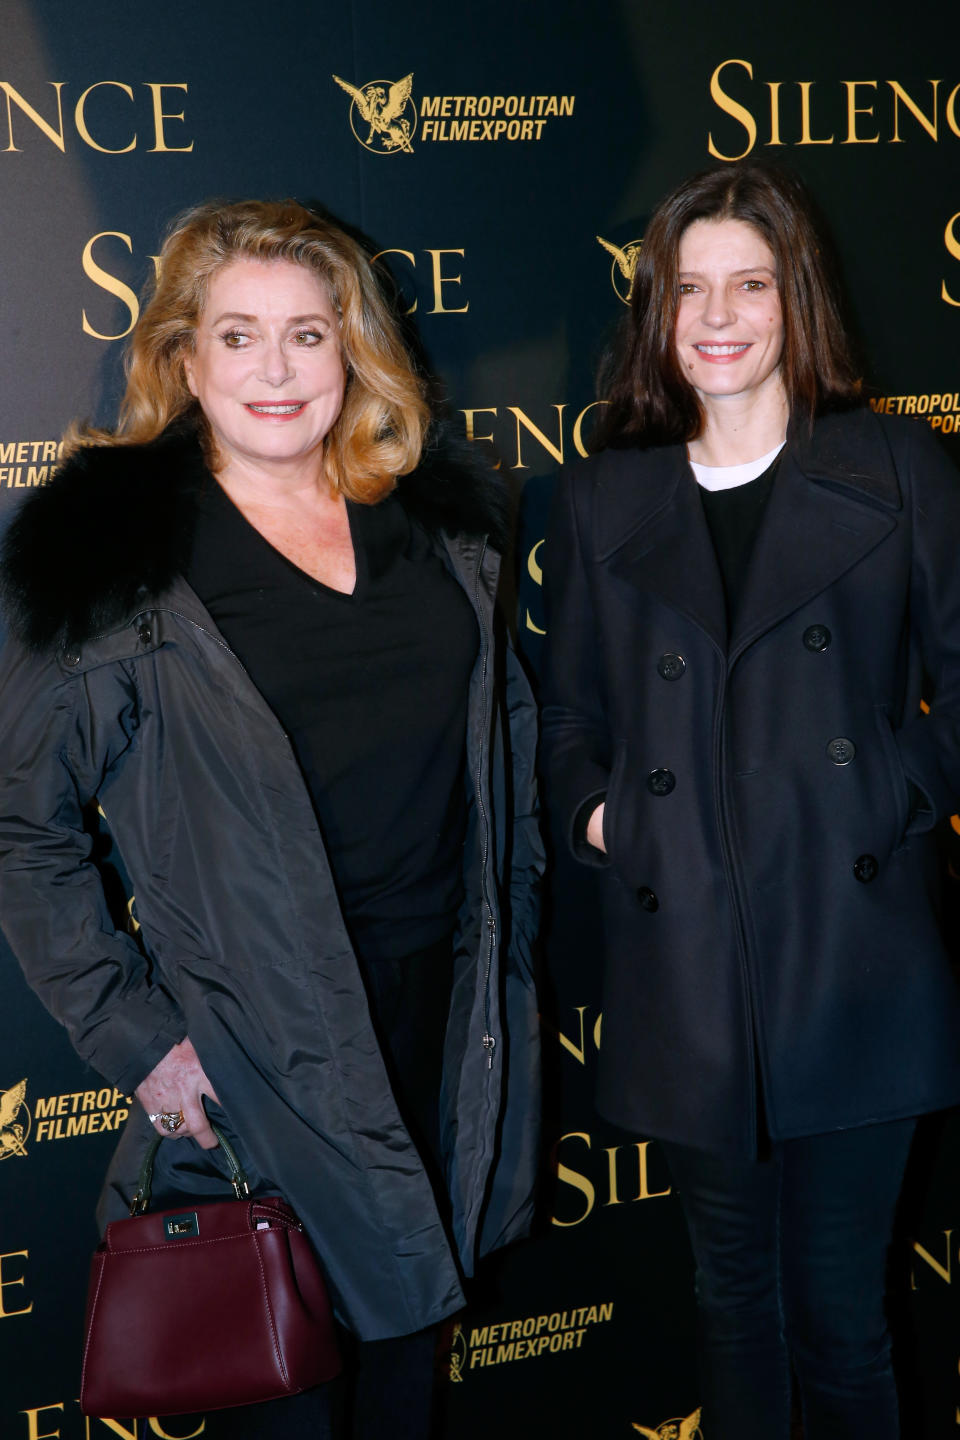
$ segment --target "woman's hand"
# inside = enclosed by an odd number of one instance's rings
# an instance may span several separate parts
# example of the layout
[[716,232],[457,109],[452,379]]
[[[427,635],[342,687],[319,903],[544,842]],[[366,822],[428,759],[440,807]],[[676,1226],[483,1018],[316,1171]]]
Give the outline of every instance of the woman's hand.
[[591,814],[586,827],[586,839],[588,843],[598,850],[605,854],[606,850],[602,829],[605,804],[601,802]]
[[190,1039],[186,1038],[171,1049],[136,1089],[135,1094],[148,1115],[170,1113],[183,1115],[183,1122],[173,1131],[166,1130],[157,1118],[153,1127],[165,1138],[193,1137],[203,1149],[215,1148],[218,1144],[202,1105],[204,1094],[219,1104],[217,1096],[201,1065]]

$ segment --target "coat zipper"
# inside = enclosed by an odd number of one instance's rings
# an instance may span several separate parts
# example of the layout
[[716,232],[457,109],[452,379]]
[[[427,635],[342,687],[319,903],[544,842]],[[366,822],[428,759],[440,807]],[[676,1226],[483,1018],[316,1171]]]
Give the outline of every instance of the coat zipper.
[[[488,939],[484,978],[484,1031],[481,1042],[487,1057],[488,1070],[492,1070],[496,1040],[490,1030],[490,982],[496,938],[496,920],[489,898],[487,883],[487,870],[489,854],[489,822],[485,805],[482,786],[485,733],[482,731],[478,753],[476,777],[477,800],[483,831],[481,890],[486,916]],[[481,606],[480,583],[487,542],[484,538],[476,569],[475,592],[475,606],[480,622],[483,648],[481,659],[481,693],[483,705],[484,728],[487,720],[487,672],[489,649],[488,633]]]

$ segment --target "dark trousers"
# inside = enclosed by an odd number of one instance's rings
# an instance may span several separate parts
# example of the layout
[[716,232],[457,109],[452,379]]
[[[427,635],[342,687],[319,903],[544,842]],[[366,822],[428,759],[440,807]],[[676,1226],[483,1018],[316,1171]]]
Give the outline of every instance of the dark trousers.
[[791,1367],[797,1379],[807,1440],[896,1440],[900,1433],[885,1306],[887,1253],[915,1120],[905,1120],[776,1143],[762,1159],[741,1162],[670,1143],[662,1145],[686,1218],[697,1268],[700,1374],[704,1432],[713,1440],[787,1440],[790,1431]]
[[[348,1335],[343,1335],[344,1373],[339,1379],[301,1395],[259,1405],[208,1413],[204,1440],[394,1440],[429,1440],[435,1426],[435,1357],[437,1326],[413,1334],[379,1341],[360,1342]],[[438,1113],[444,1036],[452,981],[452,939],[448,938],[403,958],[369,961],[363,968],[372,1016],[400,1110],[433,1180],[441,1215],[450,1207],[440,1174]],[[140,1421],[137,1440],[152,1440],[147,1425]],[[283,1188],[270,1183],[271,1193]]]

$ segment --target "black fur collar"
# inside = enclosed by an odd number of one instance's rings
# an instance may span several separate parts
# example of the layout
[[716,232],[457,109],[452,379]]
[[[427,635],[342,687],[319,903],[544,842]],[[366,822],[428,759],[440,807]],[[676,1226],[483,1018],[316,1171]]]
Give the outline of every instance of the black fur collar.
[[[177,426],[147,446],[85,447],[66,462],[50,483],[23,503],[6,532],[0,552],[0,602],[12,632],[31,649],[46,650],[61,644],[78,644],[119,625],[136,609],[164,592],[188,562],[193,531],[196,493],[208,474],[194,427]],[[493,472],[481,472],[466,445],[435,429],[430,436],[419,468],[399,481],[398,493],[407,510],[432,532],[487,536],[502,554],[508,530],[508,505],[505,488]]]

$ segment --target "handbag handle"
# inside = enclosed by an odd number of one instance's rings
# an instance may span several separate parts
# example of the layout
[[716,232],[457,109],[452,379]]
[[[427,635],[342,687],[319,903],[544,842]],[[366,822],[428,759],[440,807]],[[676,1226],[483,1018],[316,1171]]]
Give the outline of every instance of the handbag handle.
[[[146,1152],[137,1183],[137,1187],[130,1204],[130,1215],[134,1217],[146,1213],[150,1202],[153,1174],[154,1159],[165,1137],[155,1135]],[[211,1127],[227,1160],[231,1170],[230,1179],[238,1199],[247,1199],[250,1195],[250,1187],[234,1149],[218,1126],[211,1121]]]

